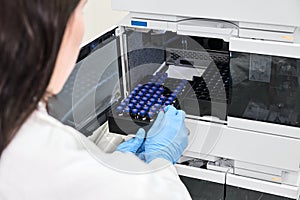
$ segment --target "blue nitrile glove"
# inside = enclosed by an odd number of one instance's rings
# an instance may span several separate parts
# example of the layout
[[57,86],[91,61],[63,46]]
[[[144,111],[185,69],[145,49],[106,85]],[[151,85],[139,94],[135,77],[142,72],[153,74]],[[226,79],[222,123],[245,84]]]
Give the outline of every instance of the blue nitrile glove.
[[129,140],[122,143],[117,147],[116,151],[119,151],[124,153],[126,152],[130,152],[136,154],[144,142],[145,134],[145,130],[141,128],[137,131],[137,132],[135,137]]
[[177,109],[172,106],[165,107],[165,114],[160,113],[156,121],[155,126],[151,128],[147,134],[147,137],[144,143],[144,152],[140,153],[139,157],[149,164],[153,160],[157,158],[163,158],[170,161],[171,163],[175,164],[178,160],[187,146],[188,144],[188,135],[186,127],[184,121],[185,117],[185,113],[182,111]]

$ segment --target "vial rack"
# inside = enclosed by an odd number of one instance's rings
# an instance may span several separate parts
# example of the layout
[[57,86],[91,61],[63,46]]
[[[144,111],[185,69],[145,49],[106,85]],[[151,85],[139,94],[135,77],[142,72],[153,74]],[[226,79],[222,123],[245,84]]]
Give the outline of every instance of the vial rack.
[[146,130],[148,130],[156,118],[159,112],[167,106],[172,105],[178,109],[180,109],[180,102],[184,95],[187,90],[188,82],[186,79],[181,80],[177,79],[169,78],[167,73],[158,73],[153,76],[148,76],[144,79],[145,81],[136,85],[132,90],[127,97],[121,100],[114,105],[113,105],[108,117],[109,127],[110,131],[113,132],[123,134],[134,134],[141,126]]

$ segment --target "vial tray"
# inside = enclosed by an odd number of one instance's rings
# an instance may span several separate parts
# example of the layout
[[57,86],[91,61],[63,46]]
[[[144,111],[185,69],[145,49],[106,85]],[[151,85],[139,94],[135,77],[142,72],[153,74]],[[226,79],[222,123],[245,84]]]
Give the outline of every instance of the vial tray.
[[220,118],[222,120],[226,120],[227,116],[227,106],[230,102],[232,83],[229,67],[228,65],[210,65],[205,71],[201,77],[193,77],[192,85],[192,89],[188,91],[183,102],[183,107],[185,111],[189,114],[199,116],[212,116]]
[[183,80],[168,78],[168,74],[164,73],[158,73],[154,76],[147,76],[144,82],[136,85],[131,92],[126,98],[121,100],[112,106],[112,108],[108,116],[109,128],[111,132],[122,134],[135,134],[140,127],[143,127],[146,131],[150,128],[157,116],[160,111],[165,107],[169,105],[172,105],[178,109],[181,109],[180,105],[187,90],[188,82],[187,80]]

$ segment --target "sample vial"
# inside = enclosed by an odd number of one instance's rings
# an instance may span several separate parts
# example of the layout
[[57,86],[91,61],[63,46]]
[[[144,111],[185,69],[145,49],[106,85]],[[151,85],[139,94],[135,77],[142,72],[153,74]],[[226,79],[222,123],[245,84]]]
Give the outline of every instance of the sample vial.
[[156,99],[155,98],[151,98],[150,101],[152,105],[156,102]]
[[142,100],[143,101],[145,102],[149,100],[148,99],[147,97],[143,97]]
[[126,107],[124,111],[125,115],[129,115],[130,111],[130,108],[128,107]]
[[123,107],[119,106],[116,108],[118,114],[121,114],[123,111]]
[[121,102],[120,105],[121,107],[125,108],[127,104],[125,102]]
[[134,107],[138,110],[141,110],[142,108],[143,107],[139,104],[138,104]]
[[140,105],[143,107],[145,104],[145,102],[144,101],[140,101],[139,104]]

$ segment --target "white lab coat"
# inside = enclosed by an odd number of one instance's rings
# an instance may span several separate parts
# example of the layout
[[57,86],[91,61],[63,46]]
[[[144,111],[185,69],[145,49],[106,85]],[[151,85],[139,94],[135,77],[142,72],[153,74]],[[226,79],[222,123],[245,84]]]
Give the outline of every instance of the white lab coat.
[[[166,161],[158,158],[149,164],[146,164],[130,153],[126,153],[116,152],[112,154],[106,154],[99,150],[96,145],[83,136],[75,130],[62,124],[42,111],[35,111],[21,128],[16,136],[3,153],[0,160],[0,200],[99,200],[99,199],[112,200],[128,199],[132,200],[139,199],[160,200],[165,199],[180,200],[191,199],[188,192],[176,173],[174,166],[170,165],[162,169],[154,171],[152,170],[158,162]],[[149,173],[133,173],[135,167],[138,169],[149,170]],[[122,166],[118,169],[114,169],[114,166]],[[103,158],[108,160],[103,162]]]

